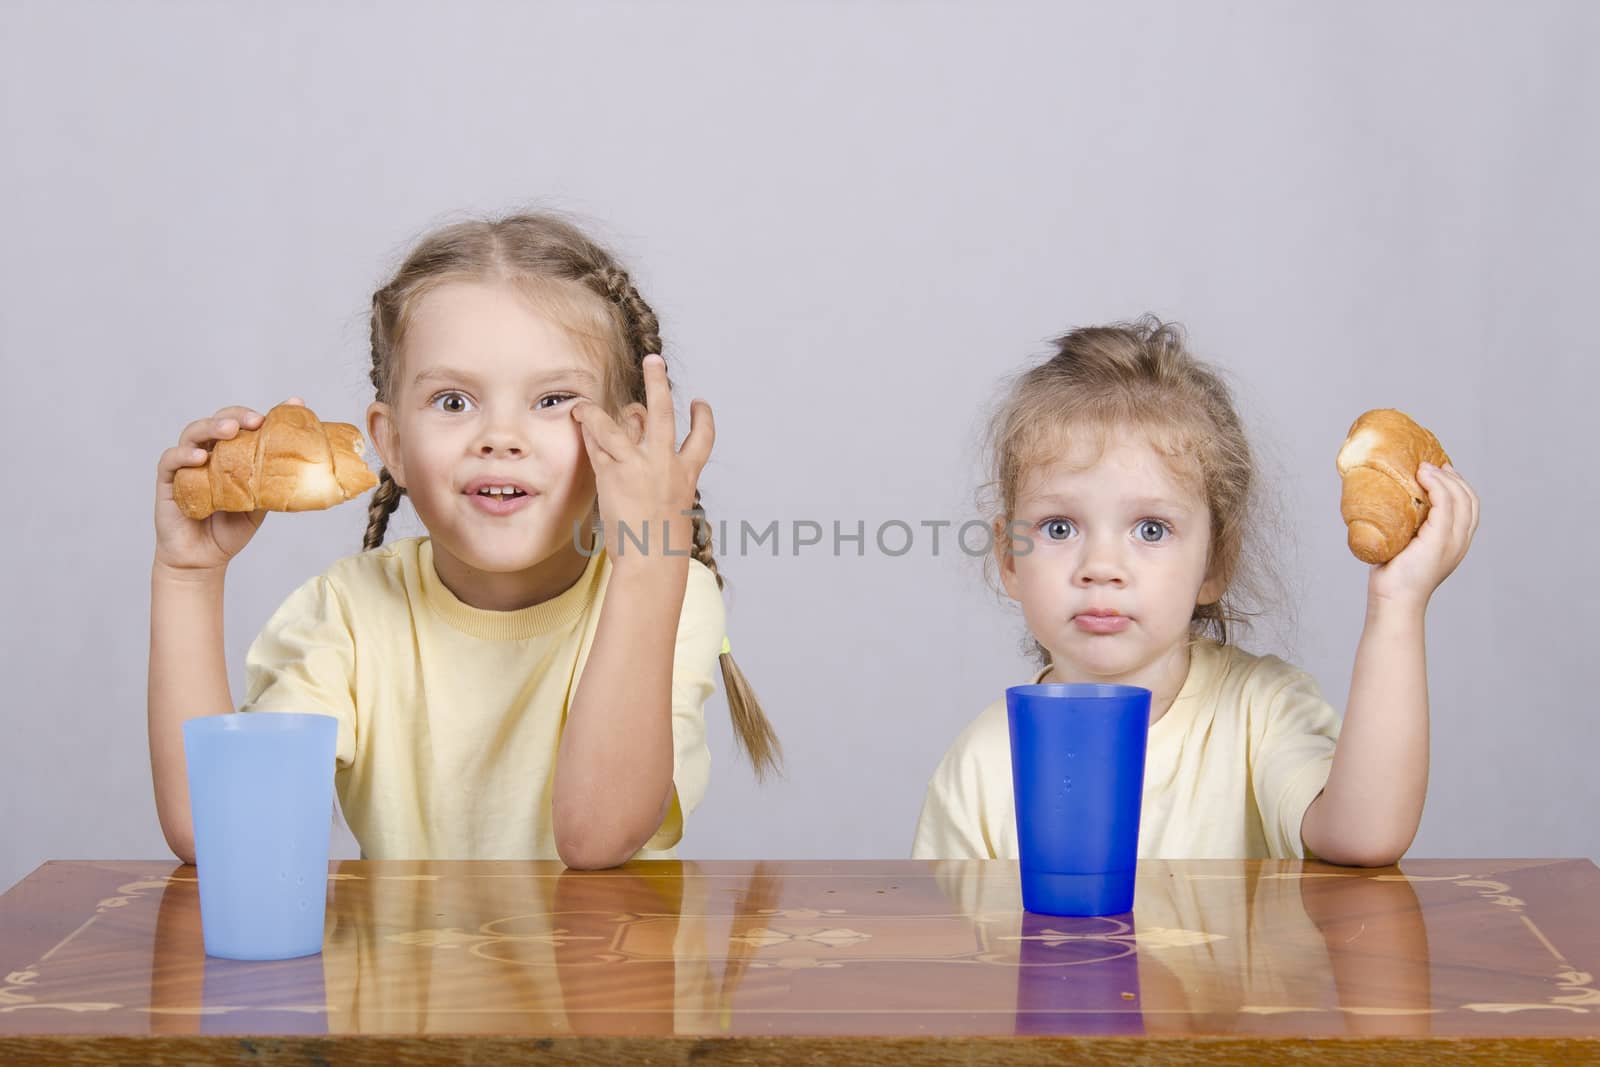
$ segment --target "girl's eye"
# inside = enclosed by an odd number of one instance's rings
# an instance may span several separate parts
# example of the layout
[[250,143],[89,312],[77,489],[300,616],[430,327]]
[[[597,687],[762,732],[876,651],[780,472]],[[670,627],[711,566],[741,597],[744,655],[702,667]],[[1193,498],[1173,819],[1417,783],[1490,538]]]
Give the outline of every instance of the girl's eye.
[[448,413],[455,414],[462,413],[470,409],[471,401],[462,393],[455,391],[447,391],[437,395],[430,400],[430,405]]
[[575,394],[556,394],[551,394],[541,397],[535,406],[540,409],[547,409],[555,407],[567,401],[575,398]]
[[1049,541],[1064,541],[1071,536],[1075,528],[1070,520],[1058,518],[1044,520],[1040,525],[1040,530]]
[[1169,532],[1168,526],[1164,523],[1157,520],[1147,519],[1141,521],[1135,528],[1136,535],[1141,542],[1148,544],[1156,544],[1163,540]]

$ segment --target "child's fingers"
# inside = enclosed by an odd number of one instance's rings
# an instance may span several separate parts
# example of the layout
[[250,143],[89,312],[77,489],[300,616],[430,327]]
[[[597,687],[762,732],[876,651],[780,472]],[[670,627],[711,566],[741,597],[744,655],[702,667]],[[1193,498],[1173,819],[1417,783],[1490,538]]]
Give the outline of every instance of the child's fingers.
[[1425,526],[1435,527],[1446,540],[1440,547],[1452,570],[1464,555],[1476,529],[1477,497],[1463,478],[1451,468],[1426,468],[1419,472],[1419,479],[1426,475],[1431,510]]
[[176,471],[185,467],[202,465],[206,461],[208,454],[204,449],[191,445],[179,445],[164,450],[158,461],[158,483],[171,484],[174,480]]
[[1422,464],[1417,473],[1417,479],[1427,492],[1430,506],[1435,506],[1443,496],[1456,496],[1456,489],[1460,482],[1460,477],[1445,469],[1428,464]]
[[1458,542],[1464,551],[1475,534],[1478,522],[1478,499],[1468,483],[1457,475],[1453,480],[1453,492],[1457,499],[1455,534]]
[[690,404],[690,428],[679,453],[694,464],[697,471],[703,468],[709,458],[715,438],[715,427],[711,406],[705,400],[697,399]]
[[230,422],[245,428],[254,428],[263,420],[264,416],[248,406],[234,405],[219,410],[212,417],[214,421],[225,423]]
[[241,406],[232,406],[221,409],[212,417],[198,420],[189,424],[180,435],[179,446],[203,446],[217,440],[231,439],[242,429],[256,429],[260,424],[262,416],[251,409]]
[[601,454],[597,445],[593,443],[592,435],[587,426],[579,424],[580,435],[585,454],[590,458],[592,464]]
[[658,353],[645,356],[643,363],[647,410],[645,436],[651,443],[670,449],[675,441],[675,421],[671,395],[664,359]]
[[1435,488],[1429,496],[1442,494],[1450,500],[1453,517],[1460,517],[1469,513],[1466,485],[1463,479],[1455,472],[1442,468],[1438,468],[1433,471]]
[[631,442],[637,445],[643,442],[648,423],[648,410],[644,404],[636,403],[630,403],[623,411],[619,420],[619,424],[624,426]]
[[572,417],[584,430],[586,444],[589,448],[591,457],[598,451],[613,459],[626,455],[632,443],[627,433],[596,403],[584,401],[572,406]]
[[1425,464],[1419,468],[1417,479],[1427,492],[1429,503],[1429,512],[1424,523],[1424,528],[1445,532],[1451,531],[1457,509],[1453,490],[1443,472],[1438,468]]
[[1459,494],[1464,504],[1461,519],[1465,526],[1465,537],[1469,542],[1478,527],[1480,511],[1480,499],[1470,484],[1451,464],[1447,464],[1441,471],[1457,485]]
[[588,426],[580,424],[580,432],[582,437],[584,450],[591,465],[597,469],[615,462],[615,458],[599,444],[592,429]]

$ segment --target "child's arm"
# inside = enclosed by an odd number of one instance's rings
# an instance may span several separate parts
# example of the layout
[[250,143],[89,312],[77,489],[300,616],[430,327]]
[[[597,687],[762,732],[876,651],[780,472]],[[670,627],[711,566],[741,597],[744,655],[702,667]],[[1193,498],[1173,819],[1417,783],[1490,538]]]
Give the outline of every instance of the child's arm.
[[198,521],[186,518],[173,501],[175,471],[204,463],[208,446],[259,426],[263,416],[245,407],[228,407],[185,428],[178,445],[165,451],[159,460],[155,515],[156,541],[151,584],[151,626],[147,700],[149,746],[158,817],[168,845],[182,861],[192,864],[194,857],[182,723],[193,717],[234,711],[228,684],[223,641],[223,585],[227,563],[249,542],[265,513],[217,513]]
[[1431,594],[1464,558],[1478,524],[1479,502],[1473,490],[1454,469],[1423,465],[1417,477],[1429,494],[1430,512],[1416,538],[1389,563],[1371,569],[1366,620],[1356,654],[1349,699],[1326,787],[1305,811],[1301,830],[1303,842],[1315,855],[1335,863],[1376,867],[1396,862],[1408,848],[1419,825],[1426,793],[1429,759],[1429,718],[1424,636],[1425,611]]
[[[680,451],[675,445],[675,429],[665,367],[658,355],[644,360],[647,400],[642,429],[632,436],[592,402],[575,405],[572,416],[580,423],[588,456],[595,469],[601,516],[613,567],[593,644],[561,735],[554,786],[553,815],[557,852],[570,868],[612,867],[630,858],[657,831],[672,802],[673,749],[671,695],[673,651],[687,582],[692,529],[688,516],[699,474],[709,456],[714,435],[709,406],[697,401],[691,408],[691,427]],[[648,528],[648,552],[631,545],[619,552],[617,522],[626,522],[636,535]],[[660,538],[668,528],[672,555],[665,554]]]

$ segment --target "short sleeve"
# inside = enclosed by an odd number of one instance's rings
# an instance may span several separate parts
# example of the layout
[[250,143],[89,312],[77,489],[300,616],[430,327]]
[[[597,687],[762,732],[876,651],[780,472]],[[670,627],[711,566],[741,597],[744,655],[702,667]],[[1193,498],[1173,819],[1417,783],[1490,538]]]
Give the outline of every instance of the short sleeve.
[[1326,784],[1340,727],[1340,717],[1321,695],[1312,676],[1279,663],[1286,674],[1281,685],[1276,685],[1267,700],[1264,729],[1254,746],[1251,758],[1252,781],[1271,858],[1304,858],[1310,855],[1301,838],[1301,824],[1306,810]]
[[1011,833],[1011,820],[1005,817],[1010,809],[1010,770],[1009,735],[1002,707],[997,717],[994,707],[985,711],[960,734],[938,765],[927,787],[912,846],[913,859],[991,859],[1015,854],[1015,845],[999,840]]
[[961,810],[960,793],[950,789],[937,771],[926,790],[913,841],[911,854],[913,859],[946,860],[991,858],[980,848],[981,836],[976,832],[975,821]]
[[726,634],[725,608],[715,575],[700,562],[691,560],[674,650],[671,690],[672,728],[674,751],[674,798],[660,828],[643,847],[652,851],[671,848],[681,839],[686,816],[694,811],[703,797],[709,781],[710,755],[705,735],[704,708],[720,676],[719,659]]
[[337,763],[347,768],[354,759],[356,721],[354,691],[355,650],[349,615],[343,600],[325,576],[318,576],[294,591],[269,619],[248,650],[246,658],[246,696],[240,711],[274,711],[327,714],[338,719]]

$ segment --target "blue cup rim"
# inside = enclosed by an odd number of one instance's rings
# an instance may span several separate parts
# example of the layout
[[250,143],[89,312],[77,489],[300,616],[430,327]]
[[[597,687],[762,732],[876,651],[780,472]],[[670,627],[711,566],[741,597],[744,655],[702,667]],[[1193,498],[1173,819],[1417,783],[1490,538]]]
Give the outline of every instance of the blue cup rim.
[[277,732],[286,732],[313,729],[327,729],[321,723],[310,720],[325,720],[337,729],[337,717],[317,712],[287,712],[259,711],[255,712],[238,712],[201,716],[185,721],[183,725],[184,732],[242,732],[247,730]]
[[1083,700],[1103,699],[1108,700],[1121,700],[1152,697],[1152,690],[1142,687],[1112,684],[1090,683],[1047,683],[1012,686],[1006,689],[1007,697],[1036,698],[1061,698]]

